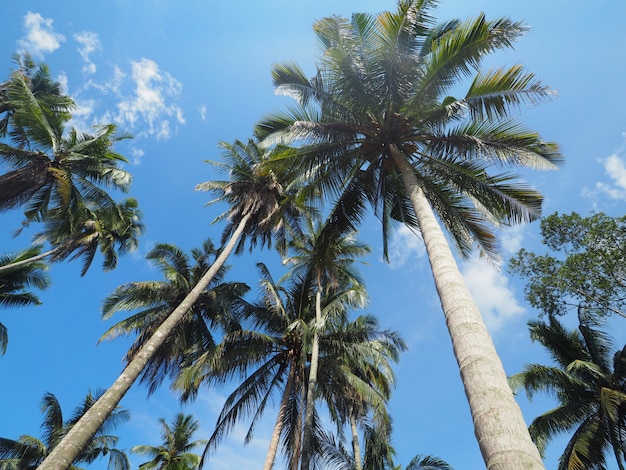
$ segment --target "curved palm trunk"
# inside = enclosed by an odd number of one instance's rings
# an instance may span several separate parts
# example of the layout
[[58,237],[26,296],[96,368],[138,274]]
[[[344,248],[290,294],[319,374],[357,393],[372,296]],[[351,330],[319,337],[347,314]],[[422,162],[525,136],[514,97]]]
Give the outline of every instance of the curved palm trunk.
[[352,437],[352,444],[355,466],[355,470],[362,470],[361,451],[358,432],[356,418],[354,412],[350,412],[350,422]]
[[440,300],[473,419],[475,433],[487,470],[545,469],[539,453],[532,440],[520,409],[508,384],[506,375],[489,333],[463,279],[445,236],[425,195],[419,185],[413,169],[397,149],[392,148],[392,156],[401,173],[404,185],[414,208],[428,256]]
[[0,273],[11,270],[15,268],[35,262],[46,258],[53,255],[63,248],[59,246],[53,249],[35,256],[19,261],[0,266]]
[[225,247],[212,265],[196,285],[179,305],[157,329],[150,339],[146,342],[112,385],[80,419],[54,449],[40,466],[38,470],[64,470],[68,469],[84,447],[95,434],[107,418],[142,372],[146,365],[185,314],[197,300],[203,290],[207,287],[233,250],[247,223],[251,216],[249,212],[242,219]]
[[273,466],[279,443],[281,433],[283,428],[284,418],[289,403],[289,397],[295,381],[295,368],[293,363],[291,363],[287,382],[284,389],[277,418],[271,439],[270,444],[264,465],[262,470],[271,470]]
[[[303,442],[301,466],[301,470],[309,470],[312,451],[312,432],[313,422],[314,400],[315,390],[317,382],[317,375],[319,360],[319,334],[316,327],[313,338],[307,392],[305,413],[303,431]],[[321,320],[321,288],[318,284],[316,295],[316,323],[318,327]]]

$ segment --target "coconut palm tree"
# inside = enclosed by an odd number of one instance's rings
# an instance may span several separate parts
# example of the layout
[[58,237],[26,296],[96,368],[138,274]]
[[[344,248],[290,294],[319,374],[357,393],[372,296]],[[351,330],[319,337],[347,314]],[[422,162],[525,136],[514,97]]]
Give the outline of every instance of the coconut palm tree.
[[[496,230],[499,226],[531,221],[540,217],[542,197],[508,170],[516,166],[539,169],[555,169],[561,158],[557,146],[521,125],[511,116],[519,105],[533,104],[552,95],[551,91],[520,66],[477,71],[487,54],[508,47],[527,30],[520,24],[507,19],[486,20],[483,14],[465,21],[453,20],[438,25],[431,14],[436,0],[399,0],[397,11],[375,15],[355,14],[349,19],[336,16],[319,20],[314,27],[321,46],[321,59],[317,74],[311,80],[296,64],[276,64],[272,75],[277,92],[296,98],[298,105],[261,121],[255,131],[266,147],[276,144],[296,144],[300,151],[276,161],[276,171],[287,166],[301,169],[318,191],[331,196],[350,191],[357,206],[348,209],[354,214],[362,214],[368,201],[383,222],[383,233],[387,234],[392,220],[399,220],[419,230],[427,252],[473,418],[475,430],[487,468],[540,468],[544,467],[508,385],[504,370],[479,312],[464,283],[442,227],[465,256],[475,247],[497,259]],[[456,97],[464,79],[471,79],[464,97]]]
[[287,234],[299,232],[298,219],[300,212],[308,209],[295,196],[294,188],[282,185],[276,175],[264,165],[269,155],[251,141],[247,145],[237,142],[232,145],[223,143],[225,164],[215,164],[230,173],[231,181],[199,184],[197,189],[211,191],[218,196],[215,200],[232,204],[230,209],[218,220],[229,219],[225,235],[230,237],[214,262],[182,301],[160,325],[128,364],[124,371],[102,397],[101,401],[71,431],[41,466],[41,470],[65,469],[97,429],[101,422],[118,404],[169,335],[221,269],[233,250],[242,251],[244,239],[252,245],[270,245],[274,236],[277,247],[284,246]]
[[162,427],[162,444],[158,446],[143,445],[131,447],[131,452],[152,457],[151,460],[140,465],[139,468],[146,470],[152,469],[167,470],[194,470],[198,468],[200,460],[200,456],[192,452],[193,449],[206,444],[206,440],[197,440],[191,441],[193,436],[199,428],[199,422],[190,415],[185,415],[179,412],[172,421],[171,426],[162,418],[159,421]]
[[[208,352],[182,373],[178,381],[185,400],[195,398],[201,386],[224,383],[234,380],[241,380],[241,384],[228,396],[203,456],[203,462],[208,455],[243,417],[251,415],[252,419],[246,438],[246,443],[252,439],[256,424],[274,393],[281,396],[278,414],[264,469],[272,468],[281,436],[288,463],[288,469],[298,470],[302,445],[302,431],[307,381],[307,368],[310,351],[311,332],[309,325],[314,315],[310,294],[297,282],[285,287],[275,283],[266,266],[259,264],[262,294],[259,301],[244,306],[243,313],[250,328],[226,334],[216,350]],[[333,305],[323,304],[331,308],[342,308],[349,299],[349,293],[344,293],[344,297],[336,296]]]
[[[327,404],[331,419],[337,423],[338,434],[342,437],[344,425],[349,424],[351,439],[352,455],[355,470],[367,468],[366,461],[376,458],[384,459],[388,456],[378,448],[373,448],[367,437],[374,428],[377,436],[384,436],[381,430],[390,427],[391,418],[388,413],[387,407],[391,392],[395,384],[395,376],[391,367],[391,362],[397,362],[400,352],[406,349],[406,345],[396,332],[388,330],[380,330],[378,322],[372,315],[359,316],[355,321],[336,326],[337,336],[333,333],[324,340],[335,338],[342,353],[335,355],[335,366],[347,372],[346,374],[326,374],[324,369],[320,371],[319,392],[323,402]],[[366,445],[363,457],[362,455],[359,432],[359,426],[363,429]],[[345,334],[347,339],[358,335],[364,339],[360,342],[346,341],[340,338]]]
[[[100,341],[136,334],[136,338],[125,357],[129,364],[170,313],[189,293],[212,264],[219,253],[210,240],[206,240],[199,249],[191,249],[190,256],[173,244],[157,244],[146,256],[165,278],[161,281],[146,281],[126,283],[120,286],[103,301],[103,319],[109,319],[116,313],[123,311],[135,311],[132,315],[110,327],[102,336]],[[223,333],[239,327],[235,312],[240,298],[250,289],[243,283],[223,282],[227,268],[223,267],[167,337],[159,349],[148,362],[141,375],[141,382],[147,384],[150,393],[154,392],[166,377],[175,378],[181,367],[192,360],[196,350],[204,351],[215,346],[213,335],[218,328]]]
[[3,115],[0,126],[0,136],[8,136],[9,143],[0,141],[0,162],[11,169],[0,176],[0,210],[7,210],[25,205],[25,223],[45,221],[50,211],[61,212],[69,219],[88,202],[104,208],[113,203],[105,188],[127,191],[131,181],[130,174],[118,166],[127,159],[112,151],[113,144],[129,136],[116,134],[116,127],[112,124],[96,126],[92,134],[65,127],[71,118],[71,112],[75,105],[69,97],[60,94],[60,85],[51,79],[49,71],[44,65],[36,67],[29,58],[18,58],[20,67],[11,73],[9,80],[2,85],[0,93],[0,111]]
[[46,259],[50,262],[58,262],[69,258],[70,260],[81,258],[82,262],[81,276],[84,276],[91,265],[98,249],[104,257],[102,266],[105,271],[116,269],[119,255],[134,251],[138,245],[138,239],[144,229],[136,199],[128,198],[119,203],[113,203],[107,207],[90,208],[84,207],[80,214],[80,218],[66,219],[62,213],[57,217],[47,217],[43,232],[35,236],[35,243],[40,247],[48,241],[52,248],[42,253],[40,249],[33,256],[0,264],[0,273],[21,266],[34,262]]
[[358,273],[352,266],[356,258],[369,253],[369,247],[356,241],[353,234],[346,231],[351,227],[337,222],[332,213],[327,223],[315,225],[312,220],[308,220],[309,228],[304,237],[300,237],[291,241],[290,246],[295,254],[285,259],[284,263],[293,265],[287,276],[300,275],[303,279],[303,288],[307,290],[315,290],[315,326],[312,330],[313,334],[311,357],[308,380],[306,406],[304,418],[302,468],[309,468],[310,457],[312,449],[311,440],[313,424],[313,416],[318,370],[319,352],[319,333],[318,328],[322,326],[321,301],[322,295],[330,292],[341,284],[358,286],[362,282]]
[[[32,287],[40,289],[46,289],[49,285],[49,280],[45,273],[47,266],[41,262],[35,262],[27,265],[14,268],[0,273],[0,306],[5,307],[11,307],[33,305],[38,305],[41,303],[38,297],[25,289]],[[15,255],[5,255],[0,258],[0,264],[19,263],[21,260],[30,258],[40,253],[40,247],[32,247]],[[8,342],[8,335],[6,327],[0,322],[0,354],[5,354]]]
[[[17,440],[5,438],[0,438],[0,470],[35,470],[69,430],[73,427],[78,420],[93,404],[97,397],[90,392],[76,409],[71,417],[65,421],[59,402],[53,394],[47,392],[43,397],[41,409],[44,414],[44,420],[42,424],[42,440],[32,436],[24,435]],[[129,419],[129,415],[127,411],[117,407],[102,426],[68,468],[79,470],[75,464],[85,463],[89,464],[102,457],[109,455],[108,469],[113,470],[131,470],[126,454],[115,447],[118,441],[117,437],[108,433]]]
[[[335,470],[356,470],[360,468],[364,470],[402,470],[402,465],[394,465],[395,450],[391,444],[391,421],[365,426],[364,439],[365,448],[362,467],[358,467],[356,456],[347,451],[341,442],[337,443],[330,435],[324,444],[325,462]],[[454,470],[447,462],[435,456],[418,454],[410,461],[404,470]]]
[[[117,244],[121,253],[134,246],[141,229],[136,200],[129,199],[117,204],[105,189],[127,191],[130,186],[130,174],[118,166],[127,160],[111,150],[114,143],[128,136],[116,135],[114,125],[96,127],[93,134],[83,133],[73,128],[66,129],[75,105],[70,98],[62,94],[60,84],[53,81],[46,65],[36,66],[30,57],[15,56],[19,67],[0,88],[0,137],[8,138],[8,142],[0,142],[0,163],[11,170],[0,175],[0,211],[24,206],[26,218],[23,225],[33,222],[45,222],[44,231],[36,237],[38,243],[49,242],[52,248],[31,261],[36,261],[47,257],[51,260],[63,260],[73,252],[84,259],[83,272],[84,276],[98,245],[105,256],[104,269],[113,269],[118,258],[113,248]],[[31,260],[25,259],[20,262],[25,265]],[[0,270],[10,269],[0,265]]]
[[559,461],[559,470],[590,468],[606,468],[607,453],[613,452],[619,470],[625,469],[626,405],[626,347],[613,353],[612,342],[608,335],[595,327],[589,318],[580,318],[579,330],[567,330],[554,316],[550,316],[549,321],[530,321],[529,326],[532,339],[541,343],[548,351],[556,364],[549,366],[538,364],[526,365],[522,372],[511,377],[510,382],[514,389],[524,388],[530,399],[538,392],[546,392],[556,397],[559,403],[556,407],[534,419],[530,426],[530,433],[542,453],[553,436],[562,433],[573,433]]

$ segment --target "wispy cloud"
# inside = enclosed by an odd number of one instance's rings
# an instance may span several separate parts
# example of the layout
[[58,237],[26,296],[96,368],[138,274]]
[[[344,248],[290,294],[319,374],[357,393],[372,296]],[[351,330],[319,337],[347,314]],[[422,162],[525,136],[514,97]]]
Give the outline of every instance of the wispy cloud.
[[74,39],[78,42],[80,47],[77,49],[84,62],[83,72],[87,74],[92,74],[97,71],[96,64],[92,61],[90,57],[92,53],[101,49],[101,45],[97,34],[93,32],[85,31],[73,35]]
[[597,205],[597,200],[599,196],[607,197],[612,200],[621,201],[626,200],[626,165],[625,161],[626,155],[626,133],[622,134],[623,140],[623,144],[607,157],[598,159],[597,162],[604,168],[604,172],[608,177],[608,181],[598,181],[592,188],[586,187],[582,188],[581,195],[593,201]]
[[[520,305],[515,297],[513,290],[509,287],[509,278],[500,268],[487,260],[476,256],[462,266],[462,274],[469,289],[478,307],[489,330],[493,333],[498,331],[509,321],[521,316],[525,313],[525,308]],[[503,254],[506,259],[521,248],[525,230],[524,226],[515,226],[503,231],[500,235],[500,240]]]
[[25,36],[17,41],[18,50],[21,52],[28,52],[34,57],[41,58],[46,54],[54,51],[60,47],[61,42],[65,41],[65,37],[61,34],[54,31],[52,19],[43,17],[38,13],[29,12],[25,15],[23,24],[25,31]]
[[117,105],[118,112],[115,116],[116,121],[133,129],[137,128],[142,124],[146,124],[147,128],[139,132],[149,135],[154,135],[158,139],[168,139],[172,133],[172,125],[185,124],[182,108],[169,100],[179,96],[182,91],[182,84],[168,73],[161,70],[155,61],[143,58],[139,61],[131,63],[132,67],[131,79],[134,86],[134,90],[131,95],[122,99]]
[[425,249],[421,237],[406,226],[402,225],[392,235],[389,247],[389,259],[391,268],[396,269],[406,265],[417,258],[423,258],[425,255]]
[[206,121],[207,109],[205,105],[201,105],[198,109],[202,121]]
[[601,161],[607,174],[611,181],[610,183],[600,182],[596,182],[596,189],[603,194],[614,200],[626,200],[626,167],[623,158],[616,154],[612,154]]
[[508,277],[492,264],[485,260],[477,257],[468,262],[463,268],[462,273],[466,283],[476,303],[489,330],[493,333],[499,330],[509,321],[524,314],[525,310],[517,301],[508,283]]

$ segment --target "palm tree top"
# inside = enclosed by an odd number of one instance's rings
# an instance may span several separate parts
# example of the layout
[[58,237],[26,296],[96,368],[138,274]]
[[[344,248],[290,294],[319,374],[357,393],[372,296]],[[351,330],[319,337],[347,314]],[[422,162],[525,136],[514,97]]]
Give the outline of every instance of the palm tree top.
[[[369,187],[367,198],[381,219],[395,219],[416,227],[413,210],[402,190],[397,159],[400,155],[412,166],[421,188],[462,253],[468,255],[476,243],[487,254],[498,260],[498,248],[494,230],[498,226],[530,221],[540,217],[542,196],[507,169],[514,166],[546,170],[557,168],[562,160],[558,147],[527,128],[513,116],[519,106],[533,105],[555,94],[520,65],[479,71],[484,58],[494,51],[510,47],[527,29],[523,24],[504,18],[488,21],[482,13],[474,18],[437,23],[431,14],[437,1],[402,0],[396,11],[377,14],[355,13],[350,19],[337,16],[321,19],[314,26],[321,52],[317,73],[310,79],[296,63],[280,64],[272,69],[276,91],[294,98],[299,105],[263,119],[255,129],[255,134],[265,145],[296,144],[299,148],[297,155],[277,165],[299,167],[308,172],[312,182],[322,193],[339,195],[348,190],[346,184],[358,181],[361,187]],[[459,83],[469,82],[465,94],[459,97]]]
[[[301,214],[314,212],[298,195],[295,187],[299,181],[291,178],[293,171],[289,174],[277,174],[268,164],[270,153],[251,139],[246,143],[237,140],[233,143],[220,142],[220,146],[223,150],[221,162],[206,161],[229,176],[229,180],[204,182],[196,186],[196,190],[209,191],[216,197],[206,205],[224,202],[230,206],[228,210],[216,218],[214,222],[226,219],[228,223],[223,236],[223,242],[232,234],[245,216],[250,218],[245,230],[237,245],[236,252],[241,252],[249,239],[251,249],[257,244],[271,246],[273,237],[277,250],[284,252],[289,236],[300,233],[299,219]],[[286,148],[281,152],[289,152]]]
[[193,449],[206,444],[206,440],[196,440],[192,441],[193,435],[199,430],[199,422],[190,415],[186,415],[182,413],[178,413],[172,421],[170,426],[163,417],[159,419],[162,429],[162,443],[158,446],[143,445],[131,447],[131,452],[143,455],[151,456],[153,459],[138,466],[141,469],[180,470],[193,470],[197,469],[200,462],[200,456],[191,452]]

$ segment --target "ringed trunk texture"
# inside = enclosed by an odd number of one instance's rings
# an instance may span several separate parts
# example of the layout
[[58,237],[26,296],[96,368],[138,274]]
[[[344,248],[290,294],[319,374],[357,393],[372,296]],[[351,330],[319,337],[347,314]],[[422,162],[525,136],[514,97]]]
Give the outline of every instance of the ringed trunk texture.
[[359,438],[357,426],[356,417],[352,411],[350,414],[350,422],[352,437],[352,443],[353,451],[355,466],[355,470],[362,470],[361,451]]
[[264,465],[262,470],[271,470],[274,463],[284,422],[284,417],[289,403],[289,397],[295,381],[295,367],[293,363],[291,363],[287,382],[284,389],[277,418],[271,439],[270,444]]
[[321,321],[321,289],[319,285],[316,294],[316,328],[314,332],[311,354],[311,358],[309,370],[309,377],[307,390],[306,403],[303,431],[303,444],[301,466],[301,470],[309,470],[312,452],[312,438],[313,418],[315,391],[317,380],[317,376],[319,360],[319,334],[317,329]]
[[38,468],[38,470],[65,470],[70,467],[81,451],[102,425],[106,419],[119,403],[159,348],[187,311],[191,308],[222,266],[234,248],[250,217],[250,213],[243,217],[228,243],[213,264],[185,298],[159,327],[139,351],[111,386],[78,421],[53,450]]
[[401,173],[404,185],[413,205],[431,266],[436,287],[440,300],[473,419],[475,433],[487,470],[545,469],[538,451],[532,440],[520,409],[508,384],[504,369],[479,311],[463,279],[445,236],[425,195],[420,187],[412,167],[397,149],[392,149],[392,156]]

